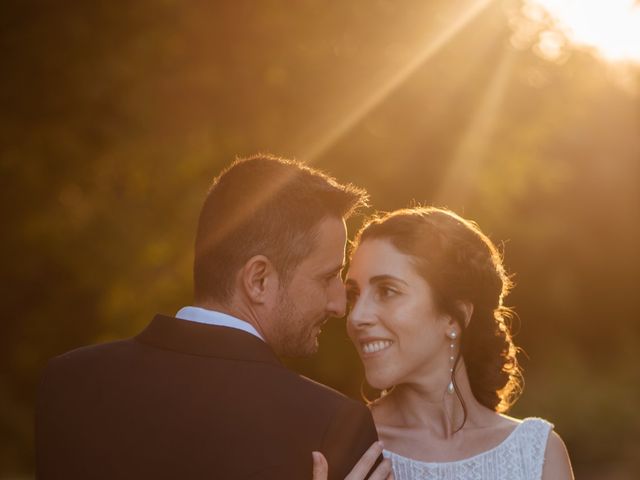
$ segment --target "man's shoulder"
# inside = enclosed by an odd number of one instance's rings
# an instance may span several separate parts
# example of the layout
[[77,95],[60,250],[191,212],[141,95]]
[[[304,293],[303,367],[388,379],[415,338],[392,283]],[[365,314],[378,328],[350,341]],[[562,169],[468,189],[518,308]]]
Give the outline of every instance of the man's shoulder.
[[283,377],[283,381],[287,383],[289,388],[294,391],[297,398],[313,402],[329,410],[349,408],[366,410],[365,405],[326,385],[299,374],[293,370],[283,368],[277,373]]
[[91,362],[110,361],[119,356],[124,355],[137,347],[137,343],[131,338],[88,345],[73,349],[53,357],[47,363],[46,370],[68,369],[77,366],[88,366]]
[[301,388],[307,389],[312,392],[321,397],[325,397],[336,402],[354,402],[354,401],[342,393],[336,390],[331,387],[299,374],[295,374],[298,378]]

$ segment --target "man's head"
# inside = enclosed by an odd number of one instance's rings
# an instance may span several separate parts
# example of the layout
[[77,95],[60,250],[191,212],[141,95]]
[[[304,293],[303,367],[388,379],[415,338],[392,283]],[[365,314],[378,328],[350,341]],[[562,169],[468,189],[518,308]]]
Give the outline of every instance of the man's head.
[[346,234],[343,220],[367,201],[364,191],[350,185],[341,185],[327,175],[296,162],[265,156],[257,156],[236,161],[216,178],[206,198],[200,217],[195,247],[194,280],[196,304],[204,306],[221,306],[243,314],[244,319],[255,323],[277,354],[295,356],[313,353],[317,347],[316,340],[320,325],[330,316],[341,316],[344,312],[344,294],[339,272],[343,263]]

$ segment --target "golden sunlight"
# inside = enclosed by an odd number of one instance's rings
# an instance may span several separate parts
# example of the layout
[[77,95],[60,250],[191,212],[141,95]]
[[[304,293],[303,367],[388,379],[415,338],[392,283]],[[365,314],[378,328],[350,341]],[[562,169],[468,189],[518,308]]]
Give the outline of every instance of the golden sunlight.
[[540,7],[546,11],[553,20],[555,27],[566,36],[567,40],[575,46],[595,49],[598,54],[607,60],[640,62],[640,4],[633,0],[527,0],[530,8]]

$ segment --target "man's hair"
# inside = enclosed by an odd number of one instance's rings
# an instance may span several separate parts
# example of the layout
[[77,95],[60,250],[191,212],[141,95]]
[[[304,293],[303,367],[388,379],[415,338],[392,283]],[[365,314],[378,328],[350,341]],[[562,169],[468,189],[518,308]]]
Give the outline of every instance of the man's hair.
[[289,275],[300,262],[314,250],[320,221],[328,217],[347,218],[360,207],[367,205],[367,196],[365,191],[350,184],[343,185],[327,175],[298,162],[265,155],[260,155],[244,159],[237,159],[214,180],[205,200],[200,216],[195,245],[194,278],[194,295],[197,303],[212,301],[227,303],[233,294],[235,274],[252,257],[259,254],[266,256],[272,263],[285,285]]

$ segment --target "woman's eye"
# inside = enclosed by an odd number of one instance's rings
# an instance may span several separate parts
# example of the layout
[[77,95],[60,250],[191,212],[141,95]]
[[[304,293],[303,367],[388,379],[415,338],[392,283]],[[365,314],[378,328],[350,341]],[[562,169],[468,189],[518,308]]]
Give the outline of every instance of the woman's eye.
[[386,286],[380,286],[378,289],[378,294],[381,299],[387,299],[392,297],[398,294],[399,293],[396,289]]
[[358,297],[358,293],[356,290],[352,289],[347,289],[346,294],[347,305],[351,306],[357,301]]

